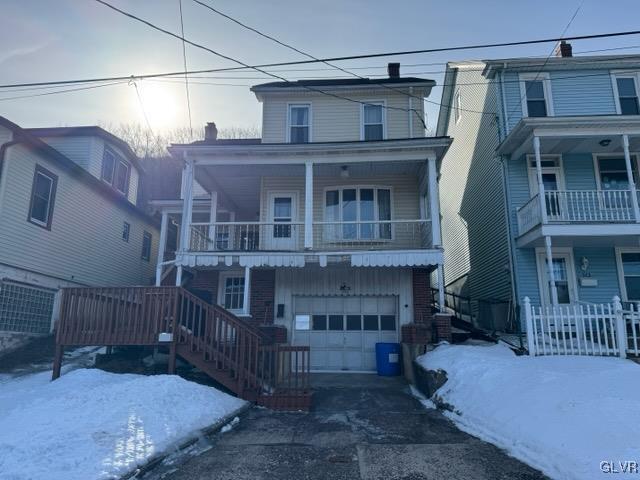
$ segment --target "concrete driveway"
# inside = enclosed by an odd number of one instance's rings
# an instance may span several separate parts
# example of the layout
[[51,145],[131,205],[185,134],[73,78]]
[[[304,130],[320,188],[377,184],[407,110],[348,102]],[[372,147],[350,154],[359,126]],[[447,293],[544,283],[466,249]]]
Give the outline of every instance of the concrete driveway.
[[173,480],[225,479],[398,479],[409,480],[446,479],[529,479],[545,479],[541,473],[510,457],[497,448],[460,431],[437,410],[427,410],[411,395],[407,384],[401,378],[383,378],[372,375],[314,375],[314,409],[310,414],[280,413],[258,408],[252,408],[230,432],[217,434],[212,440],[212,448],[184,462],[172,473],[165,472],[161,477]]

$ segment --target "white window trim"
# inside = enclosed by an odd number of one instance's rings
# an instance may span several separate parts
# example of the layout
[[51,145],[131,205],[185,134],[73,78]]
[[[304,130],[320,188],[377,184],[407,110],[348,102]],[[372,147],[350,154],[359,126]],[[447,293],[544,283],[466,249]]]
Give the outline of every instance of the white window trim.
[[[335,190],[339,190],[340,220],[335,221],[341,223],[345,221],[342,218],[342,191],[345,189],[354,189],[358,190],[365,189],[374,189],[374,220],[371,221],[375,223],[379,221],[379,213],[377,199],[377,189],[386,189],[390,191],[390,221],[393,221],[395,216],[394,213],[394,190],[392,186],[378,185],[344,185],[326,187],[323,189],[322,204],[322,217],[324,222],[328,222],[326,215],[326,195],[327,191]],[[383,238],[375,237],[371,239],[366,239],[367,241],[390,242],[395,240],[395,230],[392,222],[391,227],[391,238]],[[359,239],[337,239],[336,242],[351,242],[356,241]],[[360,219],[360,205],[358,201],[357,206],[357,215]],[[357,198],[359,198],[359,191],[357,194]]]
[[[228,271],[222,271],[219,273],[218,286],[218,295],[217,304],[223,308],[225,308],[224,304],[225,290],[225,284],[227,278],[241,278],[245,279],[245,274],[244,270],[232,270]],[[243,304],[243,307],[239,309],[226,309],[235,315],[240,316],[245,314],[245,307]],[[245,282],[244,288],[247,289],[246,280]]]
[[[46,217],[44,222],[32,216],[33,211],[32,198],[30,202],[29,213],[29,221],[33,222],[39,226],[48,227],[51,213],[51,202],[52,198],[53,188],[55,181],[52,177],[41,171],[35,170],[35,176],[39,175],[45,178],[49,181],[49,186],[47,199],[46,212]],[[31,192],[31,197],[35,196],[35,192]]]
[[626,285],[624,279],[624,272],[622,260],[621,255],[623,253],[640,253],[640,248],[636,247],[616,247],[615,252],[617,272],[618,282],[622,300],[626,302],[629,301],[626,289]]
[[[602,191],[602,185],[599,165],[598,158],[624,158],[624,153],[594,153],[592,155],[594,172],[596,183],[596,187],[598,191]],[[632,163],[635,160],[636,171],[640,177],[640,154],[633,152],[630,154]]]
[[309,133],[308,138],[308,143],[311,143],[313,141],[312,137],[313,111],[311,102],[287,102],[286,127],[286,143],[291,143],[291,107],[297,107],[304,106],[308,107],[309,111],[308,118],[309,118],[308,125],[308,129]]
[[[564,168],[562,155],[556,154],[545,154],[541,156],[541,161],[552,159],[556,159],[558,163],[558,167],[542,167],[542,173],[557,172],[558,174],[558,186],[560,190],[565,190],[566,188],[564,173]],[[536,168],[531,166],[531,162],[535,160],[535,155],[531,154],[527,154],[526,157],[530,196],[533,197],[538,188],[538,181]]]
[[[563,256],[568,257],[567,274],[571,303],[579,302],[579,293],[573,251],[572,247],[554,247],[552,250],[552,257]],[[548,287],[544,284],[548,274],[548,269],[545,248],[539,247],[535,249],[536,259],[536,266],[538,281],[538,286],[540,294],[541,305],[550,306],[552,301],[548,298]]]
[[640,72],[618,71],[612,71],[610,75],[611,79],[614,98],[615,102],[616,114],[621,115],[621,108],[619,98],[619,93],[617,83],[617,78],[630,78],[634,79],[635,86],[636,90],[636,94],[640,104]]
[[462,117],[461,102],[462,102],[461,97],[461,93],[460,89],[457,89],[455,94],[454,97],[454,101],[453,105],[454,109],[454,118],[456,126],[459,122],[460,122]]
[[555,116],[553,105],[553,100],[550,76],[548,72],[544,72],[540,73],[523,73],[519,74],[521,102],[523,117],[528,117],[527,99],[525,81],[536,80],[543,82],[543,87],[547,112],[547,117]]
[[376,105],[382,106],[382,121],[383,131],[382,140],[386,140],[387,138],[386,100],[362,100],[360,107],[360,140],[363,141],[365,140],[364,110],[365,104]]

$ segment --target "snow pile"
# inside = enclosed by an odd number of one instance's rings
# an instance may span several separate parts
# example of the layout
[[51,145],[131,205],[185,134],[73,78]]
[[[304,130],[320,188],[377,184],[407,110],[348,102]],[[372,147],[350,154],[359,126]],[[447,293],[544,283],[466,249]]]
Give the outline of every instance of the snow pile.
[[212,388],[189,382],[179,377],[164,375],[152,376],[112,374],[96,369],[79,369],[63,375],[59,380],[50,383],[51,371],[17,378],[3,376],[0,381],[0,477],[15,480],[47,479],[82,480],[116,478],[143,463],[152,456],[169,448],[241,407],[245,402]]
[[[430,370],[446,370],[448,380],[435,394],[453,407],[456,412],[447,414],[461,429],[503,448],[512,455],[556,479],[577,479],[608,478],[607,469],[623,470],[626,461],[640,463],[640,366],[631,362],[615,358],[579,357],[543,357],[517,356],[505,346],[459,346],[443,345],[418,358],[418,363]],[[628,469],[634,464],[626,463]]]

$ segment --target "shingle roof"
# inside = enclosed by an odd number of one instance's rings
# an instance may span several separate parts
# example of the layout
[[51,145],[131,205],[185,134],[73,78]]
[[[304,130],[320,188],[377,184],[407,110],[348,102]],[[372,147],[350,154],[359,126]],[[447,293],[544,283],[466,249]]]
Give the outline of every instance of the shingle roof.
[[253,92],[265,89],[280,88],[295,88],[331,86],[366,86],[404,84],[421,84],[425,86],[432,86],[436,84],[433,80],[414,77],[398,77],[396,78],[383,78],[379,79],[361,78],[335,79],[318,79],[300,80],[288,82],[281,81],[275,82],[271,82],[255,85],[251,89]]

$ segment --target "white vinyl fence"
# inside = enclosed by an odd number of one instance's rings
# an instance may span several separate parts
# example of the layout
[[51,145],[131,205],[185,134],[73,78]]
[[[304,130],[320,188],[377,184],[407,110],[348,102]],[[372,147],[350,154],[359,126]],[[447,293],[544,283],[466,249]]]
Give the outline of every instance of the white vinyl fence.
[[640,355],[640,305],[631,304],[624,309],[617,295],[610,304],[578,304],[558,306],[546,306],[542,307],[532,306],[528,297],[524,298],[524,304],[527,333],[527,344],[530,355],[574,355],[619,356],[626,359],[627,354]]

